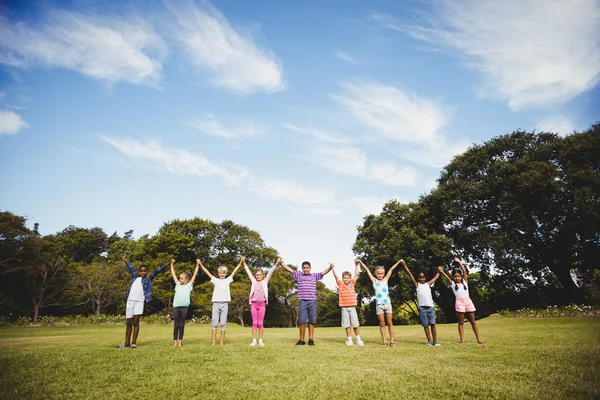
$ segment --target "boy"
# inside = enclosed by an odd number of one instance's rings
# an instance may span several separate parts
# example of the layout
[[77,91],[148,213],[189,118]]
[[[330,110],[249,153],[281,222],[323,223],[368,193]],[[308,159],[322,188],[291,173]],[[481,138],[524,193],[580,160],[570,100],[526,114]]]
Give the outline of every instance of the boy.
[[[125,296],[127,300],[126,309],[126,319],[127,321],[125,342],[117,346],[117,348],[125,348],[123,347],[137,348],[136,342],[139,332],[139,321],[143,313],[144,306],[144,302],[150,302],[152,299],[152,283],[154,278],[162,271],[166,268],[167,264],[163,264],[147,277],[148,269],[144,266],[139,266],[137,274],[132,264],[128,260],[125,253],[122,258],[129,269],[132,276],[131,282]],[[171,258],[170,265],[174,264],[175,260]],[[133,337],[131,337],[133,329]]]
[[356,311],[357,301],[356,297],[355,286],[359,270],[359,261],[355,260],[355,267],[354,278],[349,271],[344,271],[342,274],[342,281],[340,281],[332,264],[332,271],[338,286],[339,298],[339,306],[341,307],[342,319],[341,317],[342,327],[346,329],[347,340],[345,344],[348,346],[353,346],[351,331],[351,327],[353,327],[356,337],[356,342],[358,346],[364,346],[364,342],[361,340],[360,336],[358,316]]
[[329,267],[321,273],[310,273],[311,267],[311,263],[305,260],[302,264],[302,272],[295,271],[289,267],[279,258],[278,260],[280,265],[289,272],[292,273],[293,278],[298,282],[298,298],[300,302],[299,309],[299,334],[300,338],[296,345],[305,345],[305,337],[306,325],[308,322],[309,328],[309,337],[308,346],[314,346],[314,326],[316,323],[316,285],[317,281],[322,279],[332,268],[333,264],[330,263]]

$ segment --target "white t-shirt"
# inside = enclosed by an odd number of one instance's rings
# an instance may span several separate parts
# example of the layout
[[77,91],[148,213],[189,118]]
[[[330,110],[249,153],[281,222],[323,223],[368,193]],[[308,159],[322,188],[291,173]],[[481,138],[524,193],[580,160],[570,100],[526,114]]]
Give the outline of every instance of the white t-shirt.
[[426,306],[433,307],[434,305],[432,297],[430,285],[426,283],[424,284],[417,282],[417,287],[416,289],[418,301],[418,306]]
[[144,301],[145,300],[141,277],[137,277],[133,284],[132,285],[129,293],[128,300],[140,301]]
[[230,290],[230,285],[233,281],[231,276],[224,279],[221,279],[217,277],[213,277],[211,280],[214,286],[214,289],[212,299],[213,302],[227,302],[231,301]]
[[[467,280],[463,279],[462,283],[458,283],[458,284],[454,282],[452,284],[452,290],[455,295],[456,298],[469,298],[469,293]],[[457,286],[459,287],[456,291],[455,287]],[[464,286],[463,288],[463,284],[464,282]]]

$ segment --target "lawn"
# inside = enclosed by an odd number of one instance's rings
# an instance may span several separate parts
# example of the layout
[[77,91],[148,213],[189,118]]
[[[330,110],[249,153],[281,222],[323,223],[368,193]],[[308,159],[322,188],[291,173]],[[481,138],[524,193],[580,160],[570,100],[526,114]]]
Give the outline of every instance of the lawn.
[[502,398],[525,399],[600,398],[600,318],[523,319],[496,317],[479,321],[481,334],[487,345],[477,345],[470,326],[465,326],[467,344],[459,345],[455,324],[441,325],[437,329],[441,348],[426,347],[422,328],[418,326],[396,326],[396,348],[381,347],[377,327],[361,327],[365,347],[345,347],[342,328],[316,328],[315,347],[295,347],[297,329],[266,329],[264,348],[249,348],[250,329],[230,324],[224,348],[210,346],[210,326],[187,325],[183,348],[172,348],[172,327],[163,325],[142,325],[137,349],[115,349],[114,345],[122,341],[125,326],[37,327],[0,327],[0,399],[7,399],[177,399],[238,399],[300,398],[321,399],[336,398],[353,399]]

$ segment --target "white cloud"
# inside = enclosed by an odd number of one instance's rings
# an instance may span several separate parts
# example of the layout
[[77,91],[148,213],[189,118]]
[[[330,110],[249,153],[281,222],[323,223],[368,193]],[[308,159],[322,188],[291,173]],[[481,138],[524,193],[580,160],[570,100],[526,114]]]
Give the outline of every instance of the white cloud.
[[341,93],[330,95],[333,99],[352,115],[355,119],[367,127],[390,139],[421,144],[433,144],[440,138],[440,129],[445,125],[447,118],[440,105],[435,101],[423,98],[413,94],[408,94],[393,86],[385,85],[371,81],[343,82]]
[[208,135],[227,139],[248,138],[258,136],[263,134],[267,131],[269,127],[267,124],[263,124],[251,121],[239,121],[225,128],[212,113],[206,113],[204,118],[188,124],[192,127]]
[[117,139],[106,136],[101,136],[102,140],[114,147],[135,161],[141,162],[153,168],[157,167],[170,173],[185,175],[210,176],[221,178],[226,185],[244,189],[270,199],[283,200],[290,203],[315,206],[325,206],[330,207],[335,206],[335,191],[325,188],[317,188],[307,187],[295,182],[254,176],[252,172],[243,167],[232,165],[220,166],[212,162],[201,154],[192,153],[186,150],[166,147],[156,141],[150,141],[145,143],[132,139]]
[[192,65],[199,70],[211,70],[214,84],[242,93],[250,93],[260,90],[268,92],[276,92],[284,89],[285,85],[279,60],[271,50],[259,47],[249,33],[245,33],[235,30],[221,12],[207,2],[203,2],[200,8],[190,1],[173,3],[169,8],[176,18],[177,25],[173,27],[174,34],[185,50]]
[[122,81],[138,84],[156,85],[161,73],[161,59],[166,47],[161,37],[154,33],[153,28],[140,17],[134,16],[127,20],[121,17],[88,15],[56,9],[43,13],[41,21],[34,24],[10,21],[5,17],[0,15],[0,63],[16,67],[42,66],[67,68],[110,84]]
[[468,65],[482,75],[487,85],[486,91],[489,96],[507,101],[510,109],[519,110],[528,107],[542,107],[566,102],[578,95],[595,87],[600,77],[600,3],[596,0],[574,0],[567,2],[563,0],[498,0],[492,1],[466,0],[435,2],[436,7],[429,27],[403,25],[387,14],[373,14],[371,19],[389,28],[404,31],[416,38],[460,54],[466,58]]
[[392,163],[373,163],[369,166],[367,174],[369,178],[383,183],[389,185],[402,186],[400,185],[410,186],[414,186],[416,181],[417,175],[416,171],[412,168],[408,167],[403,167],[401,168]]
[[563,115],[551,117],[545,119],[541,121],[536,125],[535,129],[542,132],[549,132],[556,133],[562,136],[565,136],[574,132],[575,130],[575,125],[573,121],[569,118]]
[[445,166],[456,156],[464,152],[470,145],[468,141],[461,139],[448,143],[447,139],[441,139],[440,141],[432,145],[425,147],[417,147],[411,146],[403,148],[402,150],[398,152],[398,156],[406,160],[428,167],[441,168]]
[[[379,214],[383,210],[383,206],[389,201],[394,200],[393,198],[387,197],[358,197],[356,198],[352,198],[346,201],[346,203],[355,206],[361,214],[365,215],[372,214]],[[405,201],[397,200],[403,202]]]
[[363,64],[362,63],[355,59],[345,52],[344,52],[340,50],[335,53],[336,57],[346,62],[357,65]]
[[311,136],[319,141],[323,141],[333,143],[346,143],[351,142],[349,138],[343,135],[339,134],[335,132],[331,132],[318,129],[312,126],[305,128],[301,128],[294,125],[288,124],[282,125],[287,129],[292,131]]
[[18,133],[22,129],[26,128],[28,125],[22,118],[22,117],[14,112],[10,111],[6,111],[0,110],[0,135],[10,135]]

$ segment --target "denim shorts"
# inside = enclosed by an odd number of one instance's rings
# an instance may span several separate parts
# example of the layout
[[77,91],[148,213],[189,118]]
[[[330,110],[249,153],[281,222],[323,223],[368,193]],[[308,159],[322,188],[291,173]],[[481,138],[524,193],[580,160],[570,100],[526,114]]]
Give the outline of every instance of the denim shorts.
[[299,324],[304,324],[308,323],[312,324],[316,324],[316,314],[317,316],[316,307],[316,300],[312,300],[300,299],[299,320]]
[[426,328],[430,325],[434,325],[436,324],[435,317],[435,312],[434,307],[428,306],[418,306],[420,320],[423,327]]

